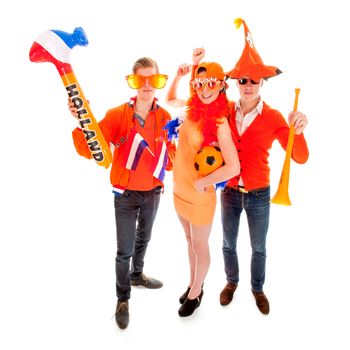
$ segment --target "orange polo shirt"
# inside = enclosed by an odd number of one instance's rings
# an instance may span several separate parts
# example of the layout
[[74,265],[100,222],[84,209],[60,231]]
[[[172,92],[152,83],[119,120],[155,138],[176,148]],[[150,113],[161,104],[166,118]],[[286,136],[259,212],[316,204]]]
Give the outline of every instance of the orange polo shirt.
[[130,173],[129,182],[126,188],[132,190],[146,191],[150,190],[157,186],[161,186],[160,180],[155,178],[152,171],[150,166],[153,162],[154,158],[151,151],[154,155],[156,146],[156,133],[155,114],[153,110],[149,112],[149,113],[142,127],[136,117],[133,118],[135,130],[141,135],[148,144],[150,151],[147,149],[145,149],[141,156],[136,170],[131,170]]
[[[151,150],[154,154],[155,147],[163,140],[166,140],[167,148],[168,152],[174,156],[176,148],[167,138],[167,130],[162,129],[171,118],[170,114],[165,110],[157,105],[155,99],[152,109],[147,116],[145,124],[143,128],[134,117],[134,110],[133,105],[136,99],[134,98],[129,102],[107,111],[106,116],[98,123],[107,143],[114,145],[113,160],[110,175],[110,180],[113,187],[119,187],[124,189],[137,190],[149,190],[159,185],[163,186],[162,182],[151,174],[150,168],[154,159],[149,151],[145,149],[140,159],[137,169],[133,171],[125,168],[125,145],[127,141],[130,130],[134,127],[148,143]],[[79,155],[83,156],[89,159],[92,158],[90,151],[84,136],[81,130],[77,128],[73,130],[73,138],[75,147]],[[172,170],[172,163],[169,158],[166,170]],[[151,156],[152,162],[148,162]]]

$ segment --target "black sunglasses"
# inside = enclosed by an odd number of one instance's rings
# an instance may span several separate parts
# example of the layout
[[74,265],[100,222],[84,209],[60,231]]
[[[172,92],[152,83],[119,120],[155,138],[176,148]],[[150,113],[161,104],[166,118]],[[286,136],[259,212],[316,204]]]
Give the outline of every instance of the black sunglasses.
[[247,78],[240,78],[239,80],[238,78],[238,83],[241,85],[246,85],[250,80],[250,82],[252,85],[256,85],[259,84],[260,80],[259,81],[255,81],[251,79]]

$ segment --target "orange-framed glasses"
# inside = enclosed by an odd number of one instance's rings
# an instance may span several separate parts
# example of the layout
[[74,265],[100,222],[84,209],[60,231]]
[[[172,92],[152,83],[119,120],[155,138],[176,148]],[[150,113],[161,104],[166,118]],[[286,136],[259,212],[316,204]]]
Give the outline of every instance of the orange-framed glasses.
[[212,77],[203,79],[198,78],[194,79],[191,83],[194,90],[197,91],[203,89],[205,85],[206,86],[210,89],[214,89],[221,81],[219,79],[218,81],[216,77]]
[[145,84],[147,79],[152,88],[161,89],[165,86],[168,76],[163,74],[156,74],[148,76],[144,76],[136,74],[132,74],[132,75],[125,76],[129,86],[129,87],[133,89],[137,89],[142,88]]

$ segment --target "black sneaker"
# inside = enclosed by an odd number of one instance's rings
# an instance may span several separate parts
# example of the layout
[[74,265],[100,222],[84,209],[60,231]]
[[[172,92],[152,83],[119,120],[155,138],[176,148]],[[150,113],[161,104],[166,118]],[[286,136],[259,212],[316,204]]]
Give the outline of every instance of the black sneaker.
[[142,286],[146,288],[153,289],[157,289],[162,287],[163,285],[164,284],[160,281],[156,279],[149,277],[148,277],[143,274],[142,273],[139,277],[131,279],[131,285],[134,286]]
[[124,329],[128,327],[129,321],[129,308],[128,301],[118,301],[117,304],[115,315],[115,319],[117,324],[119,328]]

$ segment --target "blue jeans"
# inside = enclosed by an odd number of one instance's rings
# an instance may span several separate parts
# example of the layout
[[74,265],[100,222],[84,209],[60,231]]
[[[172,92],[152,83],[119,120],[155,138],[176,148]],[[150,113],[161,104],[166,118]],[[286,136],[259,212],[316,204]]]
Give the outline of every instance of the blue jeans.
[[221,214],[223,230],[223,252],[226,277],[228,282],[238,284],[239,278],[239,267],[236,249],[240,218],[243,209],[246,211],[249,229],[250,239],[252,251],[251,260],[251,285],[254,292],[262,292],[265,279],[266,251],[266,237],[269,223],[270,201],[270,187],[252,191],[248,193],[242,193],[237,190],[226,186],[221,195]]
[[[151,237],[152,228],[159,204],[161,192],[161,188],[159,186],[149,191],[141,191],[125,190],[122,196],[115,195],[114,201],[117,236],[117,252],[115,261],[116,277],[116,293],[119,300],[124,301],[130,299],[131,284],[130,279],[140,276],[143,271],[145,253]],[[130,259],[132,260],[130,269]]]

